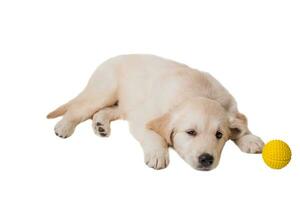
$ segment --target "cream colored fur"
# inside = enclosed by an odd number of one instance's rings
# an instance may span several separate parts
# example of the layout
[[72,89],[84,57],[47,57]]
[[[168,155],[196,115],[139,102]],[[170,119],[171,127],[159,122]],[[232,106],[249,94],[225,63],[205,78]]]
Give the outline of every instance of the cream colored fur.
[[[76,125],[88,119],[93,117],[93,127],[96,133],[108,137],[110,130],[109,125],[110,121],[121,118],[129,121],[130,130],[133,135],[140,143],[144,151],[146,164],[151,167],[157,169],[165,168],[169,162],[168,146],[172,146],[184,160],[197,170],[209,170],[215,168],[218,164],[223,146],[227,140],[231,139],[239,146],[242,151],[250,153],[260,153],[264,144],[260,138],[251,134],[247,126],[247,118],[238,111],[236,103],[232,96],[217,80],[207,73],[190,68],[186,65],[152,55],[123,55],[107,60],[94,73],[85,89],[75,98],[49,114],[48,119],[64,115],[54,128],[57,135],[64,138],[68,137],[74,132]],[[204,153],[208,153],[214,157],[214,163],[208,167],[204,167],[199,164],[199,156]],[[216,138],[217,130],[224,135],[220,140]],[[197,134],[193,136],[187,134],[187,130],[194,130]]]

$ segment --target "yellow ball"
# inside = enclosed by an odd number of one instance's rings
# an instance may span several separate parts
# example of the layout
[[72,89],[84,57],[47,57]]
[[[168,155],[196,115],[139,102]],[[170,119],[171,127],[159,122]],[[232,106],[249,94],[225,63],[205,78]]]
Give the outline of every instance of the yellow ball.
[[262,156],[265,163],[271,168],[276,169],[280,169],[284,167],[290,162],[291,158],[291,151],[288,145],[284,142],[280,140],[272,140],[265,145],[263,149]]

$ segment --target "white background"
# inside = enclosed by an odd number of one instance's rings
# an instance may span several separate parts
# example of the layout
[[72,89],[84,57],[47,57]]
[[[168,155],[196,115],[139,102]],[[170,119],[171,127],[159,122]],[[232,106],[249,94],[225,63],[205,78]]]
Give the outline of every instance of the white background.
[[[299,101],[300,10],[299,1],[282,0],[222,1],[169,1],[165,0],[137,1],[116,0],[98,1],[30,0],[24,1],[0,0],[0,89],[1,93],[0,116],[0,199],[190,199],[299,199],[299,151],[300,132],[299,127]],[[241,111],[248,116],[251,130],[266,141],[277,138],[284,140],[291,146],[293,157],[291,163],[283,170],[272,170],[264,164],[260,155],[243,154],[231,141],[226,144],[220,164],[216,170],[204,172],[194,170],[185,163],[175,152],[171,151],[171,163],[167,169],[159,171],[152,170],[143,164],[143,154],[139,145],[129,133],[127,123],[123,121],[113,122],[112,127],[112,134],[110,138],[99,138],[93,134],[90,121],[80,124],[72,138],[63,140],[55,136],[53,128],[57,120],[46,120],[46,114],[57,106],[77,95],[85,85],[91,74],[100,63],[113,56],[130,53],[150,53],[169,58],[209,72],[224,84],[237,99]]]

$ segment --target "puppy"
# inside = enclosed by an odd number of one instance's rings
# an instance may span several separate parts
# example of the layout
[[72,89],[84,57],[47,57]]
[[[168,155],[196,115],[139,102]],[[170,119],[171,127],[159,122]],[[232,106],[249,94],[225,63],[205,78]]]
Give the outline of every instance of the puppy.
[[75,98],[48,114],[48,118],[64,117],[55,125],[55,132],[59,137],[66,138],[71,136],[78,124],[92,117],[94,132],[102,136],[108,136],[110,132],[110,122],[120,118],[128,120],[131,133],[140,143],[144,152],[145,164],[155,169],[162,169],[168,166],[169,160],[168,147],[172,146],[183,159],[195,169],[207,171],[213,169],[218,165],[225,142],[232,139],[243,152],[250,153],[260,153],[264,145],[263,141],[249,131],[246,117],[238,111],[236,102],[232,95],[214,78],[210,74],[190,68],[186,65],[152,55],[122,55],[110,59],[103,63],[93,74],[84,90]]

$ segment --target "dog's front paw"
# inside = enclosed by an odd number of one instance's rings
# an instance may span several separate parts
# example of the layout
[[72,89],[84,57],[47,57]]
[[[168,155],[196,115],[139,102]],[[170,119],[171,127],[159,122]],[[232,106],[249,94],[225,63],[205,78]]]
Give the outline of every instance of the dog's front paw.
[[100,119],[99,117],[94,117],[93,120],[93,124],[92,122],[93,129],[96,135],[103,137],[108,137],[110,134],[110,122],[107,120]]
[[264,146],[264,142],[258,137],[254,135],[250,134],[248,135],[246,135],[236,140],[235,142],[237,145],[241,150],[242,151],[248,153],[261,153]]
[[154,169],[160,170],[158,169],[163,169],[167,167],[169,163],[169,156],[168,149],[167,149],[161,148],[163,149],[156,149],[145,151],[145,161],[146,165]]
[[75,129],[75,125],[73,123],[62,120],[60,121],[56,124],[56,125],[54,129],[55,133],[58,137],[65,138],[66,138],[72,135]]

